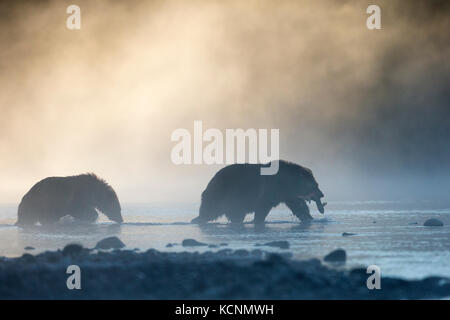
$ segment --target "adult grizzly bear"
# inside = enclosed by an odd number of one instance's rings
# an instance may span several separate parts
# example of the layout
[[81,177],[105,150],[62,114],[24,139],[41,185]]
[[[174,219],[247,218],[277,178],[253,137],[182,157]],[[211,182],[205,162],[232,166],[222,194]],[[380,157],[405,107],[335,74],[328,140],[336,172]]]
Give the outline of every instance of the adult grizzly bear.
[[303,221],[312,219],[306,201],[312,200],[316,202],[318,210],[323,213],[325,208],[320,199],[324,196],[310,170],[306,168],[296,164],[280,160],[278,173],[274,175],[260,175],[260,168],[269,164],[236,164],[227,166],[216,173],[207,186],[201,197],[201,204],[198,217],[192,220],[193,223],[204,223],[217,219],[223,214],[233,223],[242,223],[247,213],[255,212],[254,220],[255,225],[263,225],[266,217],[272,208],[284,202],[296,217]]
[[95,222],[98,217],[97,209],[103,213],[111,220],[119,223],[123,222],[121,214],[121,207],[116,194],[112,187],[94,174],[81,174],[81,175],[65,177],[50,177],[42,180],[35,184],[23,197],[18,209],[18,220],[16,225],[32,225],[38,222],[42,225],[45,225],[57,222],[63,216],[69,215],[82,222]]

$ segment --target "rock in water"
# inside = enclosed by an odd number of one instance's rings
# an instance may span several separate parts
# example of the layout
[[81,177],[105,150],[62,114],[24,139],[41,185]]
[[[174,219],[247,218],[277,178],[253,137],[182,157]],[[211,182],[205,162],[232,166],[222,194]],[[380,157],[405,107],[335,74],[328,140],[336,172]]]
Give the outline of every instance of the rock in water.
[[442,226],[444,225],[443,222],[437,219],[433,218],[426,220],[423,225],[426,226]]
[[34,250],[35,248],[31,246],[27,246],[23,249],[26,250]]
[[346,260],[346,254],[345,250],[341,249],[338,249],[333,251],[324,257],[324,261],[331,262],[345,262]]
[[263,246],[277,247],[281,249],[288,249],[290,246],[288,241],[271,241],[273,242],[268,242],[263,244]]
[[182,245],[183,247],[200,246],[208,246],[206,245],[208,244],[199,242],[194,239],[186,239],[182,241]]
[[357,234],[354,233],[345,232],[341,234],[343,235],[341,236],[352,236]]
[[66,256],[79,255],[83,250],[83,249],[82,245],[72,243],[74,244],[69,244],[65,246],[62,252],[64,256]]
[[118,237],[112,236],[114,237],[108,237],[104,239],[99,241],[96,246],[95,249],[101,249],[105,250],[112,249],[119,249],[125,247],[125,245]]

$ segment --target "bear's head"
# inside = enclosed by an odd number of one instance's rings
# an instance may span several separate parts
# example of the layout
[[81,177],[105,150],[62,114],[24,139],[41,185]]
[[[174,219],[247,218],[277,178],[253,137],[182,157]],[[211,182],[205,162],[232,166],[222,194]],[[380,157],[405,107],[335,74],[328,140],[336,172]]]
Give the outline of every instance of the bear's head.
[[320,189],[318,184],[313,175],[312,171],[305,167],[293,163],[285,162],[280,164],[280,172],[285,182],[285,187],[289,188],[289,194],[293,197],[300,198],[306,201],[311,201],[311,200],[315,202],[320,213],[324,214],[324,208],[325,204],[321,202],[321,198],[325,197]]
[[97,209],[99,210],[111,220],[118,223],[122,223],[123,221],[119,199],[117,198],[117,194],[111,186],[104,181],[101,181],[97,195]]
[[115,192],[112,189],[110,190],[104,194],[103,201],[100,202],[97,208],[111,220],[118,223],[122,223],[123,219],[121,213],[121,207],[119,201]]
[[111,220],[118,223],[122,223],[123,219],[121,213],[121,207],[116,193],[112,187],[102,179],[93,174],[89,174],[88,176],[92,183],[92,192],[95,196],[95,204],[96,208],[104,214]]

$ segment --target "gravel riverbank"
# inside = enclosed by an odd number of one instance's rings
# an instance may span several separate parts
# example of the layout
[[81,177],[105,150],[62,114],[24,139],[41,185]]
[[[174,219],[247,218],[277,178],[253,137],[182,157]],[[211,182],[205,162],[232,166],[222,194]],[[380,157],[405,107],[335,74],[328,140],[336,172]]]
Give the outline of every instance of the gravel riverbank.
[[[167,253],[151,249],[145,252],[140,252],[129,250],[97,251],[71,245],[59,251],[47,252],[36,255],[26,254],[18,258],[0,258],[0,299],[7,299],[412,299],[441,298],[450,296],[450,280],[446,278],[431,277],[415,281],[384,277],[381,280],[381,290],[367,290],[366,281],[369,276],[365,269],[339,270],[323,263],[318,259],[303,261],[294,260],[284,253],[277,254],[256,250],[251,251],[226,249],[215,252],[198,253],[194,252]],[[81,290],[68,290],[66,283],[68,276],[66,270],[69,265],[78,265],[81,270]]]

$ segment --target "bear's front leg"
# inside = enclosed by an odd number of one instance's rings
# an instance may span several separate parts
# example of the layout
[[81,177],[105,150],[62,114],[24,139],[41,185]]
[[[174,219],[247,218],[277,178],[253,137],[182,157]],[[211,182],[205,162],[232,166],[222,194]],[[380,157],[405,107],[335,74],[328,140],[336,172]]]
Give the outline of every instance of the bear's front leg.
[[81,210],[77,213],[72,215],[75,219],[85,223],[92,223],[96,221],[98,217],[98,215],[97,211],[93,208],[86,208],[88,209]]
[[84,215],[84,219],[86,222],[93,223],[98,219],[98,212],[93,208],[87,211],[85,217]]
[[269,213],[271,209],[271,206],[265,206],[261,205],[260,207],[259,205],[255,211],[254,220],[255,227],[259,227],[264,226],[265,222],[265,219]]
[[296,199],[291,199],[285,202],[285,203],[290,210],[291,210],[294,215],[302,221],[309,221],[313,219],[309,212],[309,208],[306,203],[304,199],[294,198]]

